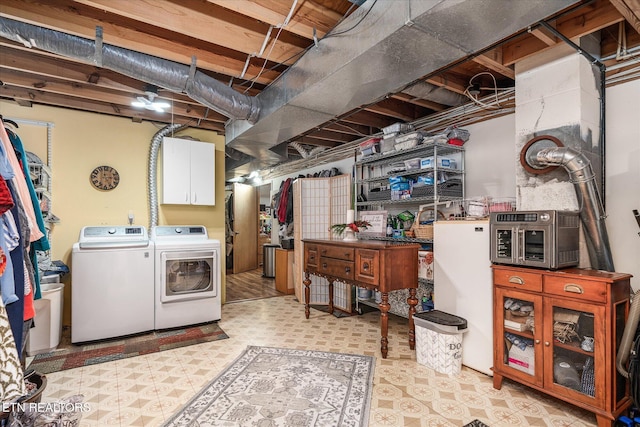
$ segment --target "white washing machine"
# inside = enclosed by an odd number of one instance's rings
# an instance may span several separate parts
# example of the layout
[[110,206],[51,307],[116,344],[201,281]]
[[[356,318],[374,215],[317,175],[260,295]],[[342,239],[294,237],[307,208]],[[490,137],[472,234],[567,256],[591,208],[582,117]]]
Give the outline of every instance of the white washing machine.
[[206,228],[202,226],[156,226],[151,229],[151,237],[155,246],[155,329],[165,329],[221,320],[221,297],[220,293],[221,279],[221,248],[219,240],[209,239]]
[[72,298],[72,317],[71,334],[73,343],[91,341],[128,335],[153,330],[154,326],[154,247],[144,226],[88,226],[82,228],[78,242],[73,245],[72,254]]

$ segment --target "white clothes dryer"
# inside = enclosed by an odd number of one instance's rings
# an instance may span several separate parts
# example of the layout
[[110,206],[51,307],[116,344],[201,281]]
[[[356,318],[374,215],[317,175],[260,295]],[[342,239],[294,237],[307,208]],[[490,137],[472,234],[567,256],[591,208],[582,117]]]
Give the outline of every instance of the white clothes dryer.
[[157,226],[152,228],[151,235],[155,248],[155,330],[166,329],[220,320],[221,316],[221,248],[219,240],[209,239],[206,228],[202,226]]
[[154,330],[154,244],[149,239],[145,226],[130,226],[88,226],[81,229],[79,240],[72,248],[72,269],[71,300],[72,310],[71,339],[73,343],[91,341],[122,336]]

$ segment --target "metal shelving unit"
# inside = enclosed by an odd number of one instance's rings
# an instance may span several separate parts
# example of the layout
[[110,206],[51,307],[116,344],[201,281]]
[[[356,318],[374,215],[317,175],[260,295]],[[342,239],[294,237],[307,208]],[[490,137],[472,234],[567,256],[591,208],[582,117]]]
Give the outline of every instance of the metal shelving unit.
[[[356,202],[357,211],[368,211],[385,210],[390,214],[396,215],[403,210],[412,209],[431,208],[436,213],[439,206],[464,201],[464,148],[446,143],[431,143],[427,144],[419,144],[411,148],[384,153],[368,155],[355,162],[355,191],[367,199]],[[392,200],[391,192],[384,187],[390,187],[389,176],[402,177],[417,181],[419,176],[432,176],[434,183],[422,186],[420,191],[415,190],[419,187],[414,187],[410,197],[398,200]],[[373,236],[365,234],[359,236],[360,239],[391,241],[401,243],[416,243],[432,245],[433,239],[406,237]],[[405,294],[390,296],[391,313],[408,318],[408,307]],[[412,169],[404,169],[405,161],[418,158],[422,159],[433,157],[433,167]],[[419,279],[417,296],[433,290],[433,280]],[[456,160],[456,168],[448,168],[438,167],[440,157],[447,157]],[[445,177],[442,173],[446,174],[446,179],[456,183],[456,192],[447,191],[446,182],[438,183],[439,179]],[[360,299],[356,291],[356,302],[378,308],[374,297],[367,299]],[[421,312],[420,303],[416,309]],[[374,189],[385,189],[380,191],[371,191]]]
[[[396,206],[403,210],[410,205],[418,206],[431,205],[435,210],[439,204],[443,204],[464,199],[464,147],[444,143],[431,143],[429,144],[419,144],[412,148],[384,153],[375,154],[363,157],[355,162],[356,173],[355,186],[366,199],[357,202],[355,207],[359,210],[370,210],[374,208],[392,207]],[[373,190],[387,187],[389,178],[393,176],[416,180],[419,176],[432,175],[434,183],[419,188],[424,189],[420,194],[397,200],[392,200],[390,191],[387,199],[383,189],[379,192]],[[432,156],[434,167],[411,169],[402,169],[399,163],[415,158],[424,159]],[[445,187],[446,181],[438,183],[441,173],[447,174],[450,178],[460,182],[460,191],[448,191]],[[448,168],[438,167],[438,157],[452,156],[457,164],[456,168]],[[413,193],[418,193],[418,187],[414,187]],[[375,193],[383,193],[382,196]]]

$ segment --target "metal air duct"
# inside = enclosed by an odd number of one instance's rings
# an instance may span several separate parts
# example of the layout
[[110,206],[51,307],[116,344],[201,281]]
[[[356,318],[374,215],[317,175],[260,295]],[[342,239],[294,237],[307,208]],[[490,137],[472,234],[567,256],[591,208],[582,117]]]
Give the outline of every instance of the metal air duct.
[[257,96],[262,108],[259,119],[254,125],[244,120],[234,120],[227,124],[225,135],[227,145],[251,155],[268,167],[285,160],[270,149],[279,144],[357,108],[377,102],[389,94],[403,90],[407,83],[416,81],[450,64],[470,56],[578,2],[574,0],[546,0],[512,1],[506,8],[503,0],[379,0],[366,2],[308,51],[271,85]]
[[524,146],[520,157],[521,163],[529,172],[539,174],[548,172],[554,166],[561,166],[567,171],[574,186],[580,209],[580,217],[585,230],[585,238],[592,267],[597,269],[611,272],[615,271],[605,221],[606,216],[600,196],[595,183],[596,178],[590,162],[583,154],[574,149],[562,146],[559,140],[553,136],[543,135],[533,139]]
[[101,38],[97,41],[87,39],[5,18],[0,16],[0,36],[23,44],[28,47],[32,47],[63,56],[87,62],[154,85],[179,93],[184,93],[193,99],[228,117],[253,123],[258,119],[260,112],[259,102],[256,98],[242,94],[213,78],[197,70],[194,62],[191,67],[153,56],[102,43]]

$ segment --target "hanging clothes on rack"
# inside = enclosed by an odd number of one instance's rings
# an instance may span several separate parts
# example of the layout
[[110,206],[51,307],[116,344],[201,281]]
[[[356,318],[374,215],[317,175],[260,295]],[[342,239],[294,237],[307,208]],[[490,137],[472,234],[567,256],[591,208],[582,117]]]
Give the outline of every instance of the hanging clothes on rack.
[[[46,231],[42,212],[40,206],[40,202],[37,196],[29,171],[27,156],[20,138],[15,132],[8,130],[9,139],[16,152],[18,159],[21,164],[34,213],[34,215],[38,230],[42,233],[42,237],[32,242],[29,248],[29,258],[32,265],[37,267],[38,263],[36,251],[46,251],[50,250],[50,244],[46,236]],[[34,278],[33,283],[35,291],[35,299],[41,298],[40,282],[39,277],[39,273],[37,268],[32,268]]]
[[[39,297],[39,281],[35,268],[37,264],[37,256],[34,246],[41,248],[49,248],[48,240],[45,235],[44,223],[40,209],[39,203],[34,203],[35,193],[28,170],[24,149],[20,140],[13,131],[5,129],[4,122],[0,128],[0,137],[2,149],[0,164],[11,169],[13,176],[6,181],[14,205],[3,217],[4,244],[8,245],[17,240],[17,245],[9,252],[13,271],[14,295],[19,299],[5,306],[13,334],[18,354],[23,355],[27,334],[35,316],[35,311],[33,303],[35,293]],[[7,284],[11,277],[4,278],[5,274],[0,280],[0,285]],[[14,222],[16,227],[11,227]]]

